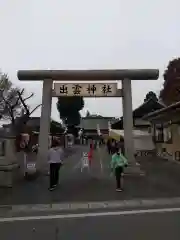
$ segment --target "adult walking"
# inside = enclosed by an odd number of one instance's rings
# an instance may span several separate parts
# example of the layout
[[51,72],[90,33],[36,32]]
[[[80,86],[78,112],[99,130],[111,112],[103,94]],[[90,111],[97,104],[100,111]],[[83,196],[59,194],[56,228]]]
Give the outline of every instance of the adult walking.
[[109,154],[111,154],[111,140],[109,138],[107,141],[107,149]]
[[115,174],[116,180],[116,191],[121,192],[122,190],[122,175],[124,171],[124,167],[126,167],[128,163],[127,160],[119,150],[120,149],[116,148],[116,152],[112,155],[111,165],[111,169],[114,174]]
[[53,139],[52,142],[52,147],[49,149],[48,154],[48,160],[50,167],[50,184],[49,189],[50,191],[54,190],[57,186],[59,181],[59,171],[63,163],[63,159],[62,161],[63,155],[63,150],[61,146],[60,145],[60,141],[57,139]]
[[117,144],[115,140],[113,139],[112,138],[111,145],[111,154],[114,154],[116,152]]

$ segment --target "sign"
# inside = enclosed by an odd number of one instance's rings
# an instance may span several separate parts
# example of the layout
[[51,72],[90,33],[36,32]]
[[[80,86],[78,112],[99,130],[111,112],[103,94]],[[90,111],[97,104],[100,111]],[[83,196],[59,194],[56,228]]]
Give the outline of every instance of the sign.
[[89,167],[88,153],[83,153],[82,163],[82,167],[85,168],[85,167]]
[[30,170],[34,169],[32,170],[34,170],[36,166],[36,164],[34,163],[28,163],[27,165],[27,169]]
[[120,97],[122,96],[121,89],[117,89],[117,83],[73,83],[75,84],[69,83],[55,83],[54,86],[53,96],[74,96],[93,97]]

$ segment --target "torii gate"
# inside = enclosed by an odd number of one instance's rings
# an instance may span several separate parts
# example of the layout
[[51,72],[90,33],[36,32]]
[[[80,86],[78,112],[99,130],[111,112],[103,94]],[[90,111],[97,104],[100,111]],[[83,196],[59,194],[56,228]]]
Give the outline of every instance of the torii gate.
[[157,80],[159,76],[159,70],[155,69],[113,69],[109,70],[108,69],[104,70],[18,70],[18,79],[22,81],[43,81],[42,102],[42,106],[40,123],[39,146],[38,159],[38,163],[47,162],[48,142],[48,137],[50,129],[51,106],[53,93],[52,84],[53,86],[53,81],[60,81],[64,82],[69,81],[76,82],[87,81],[113,81],[122,80],[122,93],[123,115],[124,136],[125,150],[126,157],[127,157],[130,164],[135,166],[134,150],[133,133],[132,99],[131,80]]

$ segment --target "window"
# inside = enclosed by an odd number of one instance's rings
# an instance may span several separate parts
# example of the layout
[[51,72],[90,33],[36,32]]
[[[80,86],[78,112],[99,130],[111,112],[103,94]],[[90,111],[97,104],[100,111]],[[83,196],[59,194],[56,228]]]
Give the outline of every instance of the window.
[[164,142],[164,140],[163,127],[161,126],[155,126],[155,137],[154,135],[155,139],[155,142]]
[[165,127],[163,130],[164,140],[165,143],[169,143],[172,142],[172,137],[171,126],[167,126],[169,127]]
[[156,125],[158,124],[154,125],[154,134],[153,134],[154,136],[153,137],[155,142],[164,143],[162,142],[167,143],[172,143],[172,136],[171,125],[167,125],[163,126],[163,124],[159,125],[161,124]]

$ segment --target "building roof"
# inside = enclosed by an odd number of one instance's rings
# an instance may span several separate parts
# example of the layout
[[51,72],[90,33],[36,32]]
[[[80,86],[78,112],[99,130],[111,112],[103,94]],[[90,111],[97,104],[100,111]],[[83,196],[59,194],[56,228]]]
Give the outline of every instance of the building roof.
[[133,117],[138,118],[142,118],[142,117],[150,112],[158,110],[164,108],[165,106],[164,104],[159,102],[160,101],[155,101],[155,100],[151,98],[147,101],[146,101],[141,105],[133,111]]
[[[146,101],[133,111],[133,118],[143,118],[144,115],[146,115],[151,112],[154,111],[162,109],[166,106],[165,105],[159,101],[153,100],[155,99],[150,98],[150,99]],[[121,119],[113,124],[112,123],[112,128],[117,129],[123,129],[123,117],[122,115]]]
[[178,102],[177,102],[171,105],[159,110],[157,110],[148,114],[143,117],[144,120],[150,120],[154,118],[168,113],[174,111],[180,110],[180,101]]
[[[40,123],[40,117],[29,117],[28,122],[27,120],[27,125],[29,126],[33,126],[31,127],[36,126],[38,125],[39,127]],[[58,124],[56,125],[61,125],[61,123],[57,122],[52,119],[51,118],[51,123]],[[7,127],[11,125],[11,123],[9,124],[4,124],[2,125]],[[15,123],[21,118],[19,117],[18,116],[15,120]]]

